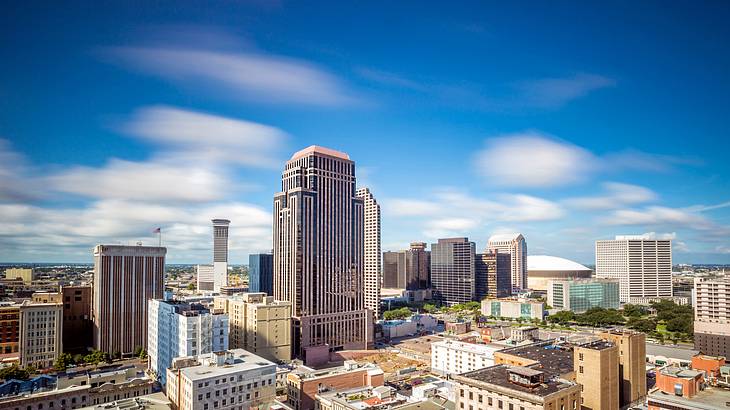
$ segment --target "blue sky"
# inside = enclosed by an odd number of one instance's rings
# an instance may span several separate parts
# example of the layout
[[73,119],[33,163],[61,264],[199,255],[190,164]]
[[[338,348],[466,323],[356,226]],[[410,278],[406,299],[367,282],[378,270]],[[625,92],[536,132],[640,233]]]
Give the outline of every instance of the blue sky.
[[728,163],[730,103],[729,5],[724,2],[616,2],[607,7],[576,2],[444,3],[402,2],[253,2],[69,2],[63,5],[6,3],[0,24],[0,262],[91,261],[91,248],[97,243],[153,243],[152,228],[161,226],[170,262],[206,263],[210,258],[210,217],[232,218],[231,261],[246,264],[246,254],[270,249],[271,204],[285,160],[295,151],[313,143],[345,151],[356,161],[359,184],[370,186],[383,208],[383,250],[400,249],[416,239],[431,242],[442,236],[469,236],[481,250],[490,234],[517,230],[526,236],[530,253],[557,255],[592,264],[594,241],[618,234],[650,233],[674,239],[674,262],[730,263],[730,192]]

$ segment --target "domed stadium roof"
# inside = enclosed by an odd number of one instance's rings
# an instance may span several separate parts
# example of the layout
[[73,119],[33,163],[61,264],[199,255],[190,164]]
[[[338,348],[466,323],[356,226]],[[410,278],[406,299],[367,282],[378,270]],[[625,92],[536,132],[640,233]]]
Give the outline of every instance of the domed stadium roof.
[[528,255],[527,260],[527,271],[559,271],[563,272],[570,271],[592,271],[588,267],[573,261],[564,258],[545,255]]

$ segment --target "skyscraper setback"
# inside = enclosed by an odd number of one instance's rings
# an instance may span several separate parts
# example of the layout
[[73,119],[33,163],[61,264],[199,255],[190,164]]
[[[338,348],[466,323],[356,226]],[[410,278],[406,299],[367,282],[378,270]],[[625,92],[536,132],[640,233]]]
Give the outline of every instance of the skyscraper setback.
[[356,191],[356,196],[363,199],[364,209],[364,273],[365,307],[371,310],[375,318],[379,318],[380,310],[381,278],[382,277],[381,250],[381,216],[380,207],[375,198],[368,188],[361,188]]
[[363,349],[372,341],[372,322],[364,303],[364,206],[362,198],[356,196],[355,164],[347,154],[318,146],[311,146],[294,154],[286,164],[282,176],[282,191],[275,195],[273,209],[274,298],[292,302],[292,318],[294,330],[294,354],[305,358],[306,348],[314,346],[329,345],[330,349]]
[[163,297],[166,247],[102,245],[97,245],[94,250],[93,304],[92,315],[94,348],[109,353],[131,354],[137,347],[144,348],[147,344],[147,300],[152,299],[159,299]]

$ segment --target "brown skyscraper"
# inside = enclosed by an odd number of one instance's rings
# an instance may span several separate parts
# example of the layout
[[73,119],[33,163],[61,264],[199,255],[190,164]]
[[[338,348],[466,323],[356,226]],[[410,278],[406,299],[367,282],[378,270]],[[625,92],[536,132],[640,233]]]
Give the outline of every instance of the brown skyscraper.
[[398,288],[411,290],[424,289],[430,287],[430,261],[431,253],[426,250],[426,243],[420,242],[411,242],[410,249],[396,252],[383,252],[383,287],[388,288]]
[[501,298],[510,296],[512,291],[511,278],[511,254],[495,250],[475,255],[475,300],[481,300],[486,297],[495,298]]
[[147,339],[147,300],[152,299],[159,299],[163,297],[163,288],[166,248],[160,247],[97,245],[94,250],[94,273],[92,318],[93,324],[93,343],[95,348],[104,352],[126,354],[133,353],[136,347],[146,347]]
[[364,207],[362,198],[356,198],[355,181],[355,165],[345,153],[317,146],[311,146],[294,154],[287,163],[282,175],[282,191],[274,196],[273,250],[274,286],[274,299],[292,302],[293,348],[295,356],[304,356],[306,347],[328,345],[331,349],[363,349],[372,339],[371,319],[364,305]]

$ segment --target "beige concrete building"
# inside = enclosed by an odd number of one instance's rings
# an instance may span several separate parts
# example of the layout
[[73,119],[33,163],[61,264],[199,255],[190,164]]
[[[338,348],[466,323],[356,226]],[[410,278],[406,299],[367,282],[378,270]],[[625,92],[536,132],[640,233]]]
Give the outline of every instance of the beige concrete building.
[[357,198],[362,198],[364,206],[364,287],[365,307],[371,310],[374,318],[376,319],[380,317],[380,300],[382,277],[381,236],[381,214],[380,207],[375,198],[368,188],[361,188],[356,191]]
[[36,292],[32,294],[31,300],[35,303],[63,303],[63,296],[61,292]]
[[265,293],[247,293],[241,295],[226,297],[215,297],[214,302],[215,309],[228,314],[229,320],[229,345],[230,349],[241,348],[275,362],[289,362],[291,358],[291,302],[276,301]]
[[286,164],[282,176],[282,190],[274,196],[273,246],[274,298],[291,302],[293,327],[294,355],[305,358],[308,347],[327,346],[331,349],[363,349],[372,344],[372,313],[364,306],[364,200],[356,196],[355,164],[346,153],[316,146],[311,146],[294,154]]
[[511,262],[510,266],[511,272],[511,283],[513,288],[520,289],[526,289],[528,285],[527,258],[527,246],[526,241],[522,234],[516,233],[500,234],[491,236],[488,240],[487,251],[497,251],[503,253],[507,253],[511,255]]
[[132,354],[137,347],[145,347],[147,343],[147,301],[151,299],[163,299],[166,248],[162,247],[108,245],[97,245],[94,250],[94,267],[92,319],[93,325],[93,344],[96,349],[112,354],[118,352],[122,354]]
[[618,379],[619,387],[619,403],[621,407],[639,401],[643,401],[647,393],[646,374],[646,335],[643,333],[630,331],[612,331],[600,333],[600,337],[615,344],[619,350],[618,362],[619,366]]
[[35,278],[35,274],[33,268],[9,268],[5,270],[5,279],[22,279],[25,284],[30,284]]
[[695,302],[694,339],[695,349],[709,355],[722,356],[730,358],[730,277],[720,278],[696,278],[694,282],[693,297]]
[[166,395],[177,410],[247,409],[251,409],[275,399],[276,364],[242,349],[234,349],[227,351],[215,352],[192,357],[179,357],[174,360],[171,367],[167,369]]
[[620,349],[613,343],[604,341],[597,342],[576,346],[574,352],[575,381],[582,385],[581,406],[583,410],[614,410],[619,408],[618,358]]
[[455,382],[457,410],[505,409],[543,410],[566,410],[578,408],[581,394],[581,386],[574,382],[560,378],[552,377],[541,370],[539,364],[527,367],[502,365],[493,366],[458,375],[454,375],[450,378]]
[[20,363],[22,367],[33,366],[39,369],[51,367],[62,351],[63,307],[62,303],[37,303],[26,300],[20,307],[20,326],[19,343]]

